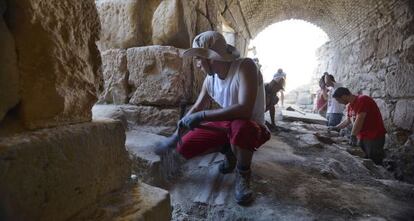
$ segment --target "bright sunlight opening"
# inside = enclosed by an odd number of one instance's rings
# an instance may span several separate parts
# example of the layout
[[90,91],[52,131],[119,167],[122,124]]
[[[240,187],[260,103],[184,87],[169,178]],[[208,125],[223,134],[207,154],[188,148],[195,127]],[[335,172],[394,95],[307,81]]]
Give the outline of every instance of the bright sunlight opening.
[[251,41],[249,48],[248,57],[257,57],[262,66],[261,69],[263,76],[265,82],[269,82],[272,78],[274,73],[280,68],[287,74],[285,91],[288,92],[301,86],[311,82],[313,72],[317,65],[315,53],[316,49],[328,41],[328,36],[322,29],[308,22],[301,20],[286,20],[288,21],[279,22],[269,26],[257,35],[257,37]]

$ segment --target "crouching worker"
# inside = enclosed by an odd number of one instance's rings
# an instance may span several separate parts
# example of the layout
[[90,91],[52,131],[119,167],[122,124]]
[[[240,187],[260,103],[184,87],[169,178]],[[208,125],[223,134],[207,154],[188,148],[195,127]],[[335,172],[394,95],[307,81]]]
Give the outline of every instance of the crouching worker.
[[269,111],[271,121],[270,125],[267,121],[266,123],[269,128],[269,129],[273,129],[276,130],[277,128],[275,122],[275,105],[278,103],[279,99],[277,96],[277,93],[284,90],[285,83],[285,79],[282,77],[277,77],[270,81],[269,83],[265,84],[265,97],[266,105],[265,112]]
[[351,132],[350,143],[353,147],[359,145],[365,153],[366,157],[372,159],[376,165],[381,165],[385,154],[383,148],[385,141],[385,134],[386,132],[380,111],[374,100],[370,97],[365,95],[353,95],[347,88],[339,87],[334,91],[333,96],[340,104],[348,104],[347,117],[345,120],[335,127],[330,128],[333,129],[340,129],[344,128],[352,122],[353,122],[353,127]]
[[[187,159],[201,155],[219,151],[225,154],[225,159],[218,168],[222,174],[229,173],[236,169],[235,199],[241,205],[247,204],[253,200],[253,193],[250,188],[251,164],[253,153],[264,143],[270,139],[270,133],[264,125],[264,112],[265,104],[263,80],[253,60],[246,58],[239,58],[239,54],[235,48],[227,44],[224,38],[220,33],[213,31],[207,31],[195,37],[192,47],[184,52],[183,56],[193,57],[198,67],[207,74],[197,100],[194,105],[178,123],[178,131],[185,129],[189,130],[176,145],[178,138],[177,133],[171,137],[168,142],[161,145],[158,150],[168,149],[172,145],[176,146],[176,150]],[[206,110],[211,99],[220,105],[222,109]]]

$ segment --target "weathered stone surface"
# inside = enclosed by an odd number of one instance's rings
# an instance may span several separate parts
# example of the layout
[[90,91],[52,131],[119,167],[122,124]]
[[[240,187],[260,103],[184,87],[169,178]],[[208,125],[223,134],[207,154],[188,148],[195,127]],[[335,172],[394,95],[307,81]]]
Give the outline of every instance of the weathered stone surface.
[[122,108],[126,115],[129,122],[134,125],[160,126],[175,126],[178,120],[179,120],[179,116],[180,112],[178,108],[169,108],[167,109],[149,106],[135,106],[129,105],[131,106],[125,106]]
[[180,50],[176,48],[165,46],[146,46],[148,47],[131,48],[127,50],[127,63],[129,74],[129,83],[131,87],[132,95],[129,103],[133,104],[148,105],[158,105],[162,106],[171,105],[178,105],[181,100],[187,100],[191,97],[192,85],[191,60],[180,57]]
[[210,30],[221,30],[221,23],[219,19],[219,13],[223,11],[224,7],[220,7],[219,4],[224,2],[221,1],[211,0],[200,0],[197,2],[196,11],[197,15],[196,26],[196,33],[199,33]]
[[113,48],[126,48],[144,45],[144,37],[142,29],[144,28],[143,23],[149,17],[143,16],[145,10],[150,10],[150,8],[146,9],[144,0],[128,0],[124,1],[112,0],[98,0],[96,3],[102,28],[100,39],[97,43],[101,51]]
[[393,118],[393,121],[396,126],[403,129],[410,130],[412,131],[414,128],[414,100],[401,100],[397,102]]
[[6,114],[9,109],[15,106],[18,102],[20,97],[19,90],[19,75],[17,67],[17,59],[14,40],[4,20],[3,19],[3,15],[6,9],[6,3],[4,0],[0,0],[0,49],[1,47],[0,54],[0,122]]
[[392,123],[391,113],[392,107],[392,105],[387,103],[385,100],[381,99],[374,99],[381,113],[382,118],[384,122],[385,127],[390,128]]
[[162,156],[157,156],[154,152],[157,144],[166,140],[166,137],[147,132],[140,129],[129,131],[127,133],[126,147],[132,160],[132,170],[134,174],[138,176],[139,179],[147,183],[160,187],[166,186],[171,180],[178,175],[183,159],[177,152],[173,151],[168,152]]
[[151,186],[141,182],[124,189],[109,195],[100,200],[97,204],[86,209],[76,216],[71,218],[72,221],[86,220],[90,221],[113,220],[171,220],[171,214],[172,210],[170,200],[170,195],[166,190]]
[[178,109],[163,109],[151,106],[144,106],[124,105],[120,106],[106,105],[95,105],[92,111],[93,111],[94,119],[106,118],[115,119],[121,121],[126,129],[131,130],[139,128],[141,130],[150,133],[157,134],[165,136],[169,136],[174,132],[176,128],[176,124],[179,118],[180,112]]
[[166,45],[173,46],[179,48],[189,48],[191,45],[191,40],[186,25],[183,6],[183,2],[180,0],[168,0],[166,1],[162,1],[154,13],[152,24],[152,39],[154,44],[161,45]]
[[24,124],[30,129],[46,127],[71,123],[91,121],[91,108],[97,99],[97,91],[103,83],[100,71],[101,61],[95,42],[98,38],[100,28],[98,14],[93,0],[77,1],[61,1],[57,4],[50,1],[27,0],[8,1],[9,5],[7,22],[14,37],[18,56],[18,62],[21,90],[21,107],[20,111]]
[[296,137],[296,138],[300,140],[301,147],[316,147],[321,148],[322,146],[320,142],[314,134],[308,133],[310,134],[303,134]]
[[101,53],[102,59],[102,67],[104,79],[104,90],[100,97],[100,103],[124,104],[128,102],[128,96],[129,90],[128,81],[129,73],[128,75],[127,65],[126,50],[120,49],[111,49]]
[[129,126],[127,128],[131,129],[137,126],[160,126],[175,127],[180,115],[180,110],[177,108],[167,108],[167,109],[150,106],[121,105],[95,105],[92,110],[94,119],[104,118],[108,118],[115,119],[119,120]]
[[128,0],[124,1],[110,0],[97,0],[96,2],[100,18],[102,28],[101,37],[98,43],[98,46],[101,51],[114,48],[121,48],[125,49],[127,48],[152,44],[152,29],[151,24],[154,12],[162,0]]
[[97,104],[93,106],[92,110],[93,120],[106,119],[111,119],[120,121],[124,127],[125,131],[126,130],[130,127],[127,120],[124,111],[119,107],[121,106],[113,105],[101,105]]
[[395,67],[395,71],[394,69],[389,70],[385,77],[387,88],[386,92],[392,96],[393,97],[401,97],[414,96],[414,87],[411,86],[414,85],[414,64],[408,64],[400,63]]
[[1,200],[10,210],[11,220],[15,217],[19,220],[65,220],[83,208],[96,201],[100,196],[122,187],[130,174],[130,165],[125,147],[125,132],[120,123],[112,120],[86,123],[41,130],[0,139],[0,190]]

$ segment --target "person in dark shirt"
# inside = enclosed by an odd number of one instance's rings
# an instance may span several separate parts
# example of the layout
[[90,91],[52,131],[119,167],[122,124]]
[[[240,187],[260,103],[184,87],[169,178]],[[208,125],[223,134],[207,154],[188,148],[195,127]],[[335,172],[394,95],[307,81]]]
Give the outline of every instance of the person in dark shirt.
[[269,111],[271,121],[270,125],[266,120],[266,125],[271,129],[276,129],[275,118],[275,105],[278,103],[279,99],[277,96],[277,93],[284,90],[285,82],[284,78],[280,77],[272,80],[268,83],[265,84],[265,89],[266,107],[265,112]]

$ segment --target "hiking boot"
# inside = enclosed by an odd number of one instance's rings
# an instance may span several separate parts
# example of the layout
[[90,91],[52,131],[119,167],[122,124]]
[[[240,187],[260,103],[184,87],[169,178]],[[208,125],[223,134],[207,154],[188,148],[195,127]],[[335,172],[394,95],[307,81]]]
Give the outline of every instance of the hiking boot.
[[235,194],[236,202],[241,205],[246,205],[250,203],[253,199],[253,192],[250,188],[250,182],[251,170],[243,171],[239,171],[241,170],[237,169],[236,179],[235,190]]
[[231,148],[230,144],[226,144],[220,152],[224,154],[225,155],[225,159],[219,164],[219,171],[223,174],[231,173],[234,169],[236,166],[237,159],[236,158]]

